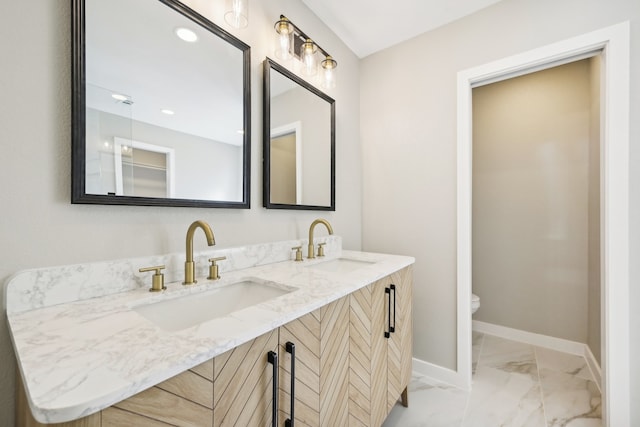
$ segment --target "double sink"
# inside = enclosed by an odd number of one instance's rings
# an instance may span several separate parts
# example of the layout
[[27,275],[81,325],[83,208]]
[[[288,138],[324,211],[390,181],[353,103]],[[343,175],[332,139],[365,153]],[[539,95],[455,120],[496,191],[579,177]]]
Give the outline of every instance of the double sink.
[[[218,318],[223,317],[258,304],[270,301],[295,291],[297,288],[255,278],[244,278],[244,279],[210,290],[190,294],[134,307],[133,310],[160,328],[170,332],[176,332]],[[342,258],[338,258],[303,266],[307,269],[339,274],[346,274],[372,264],[373,262]]]

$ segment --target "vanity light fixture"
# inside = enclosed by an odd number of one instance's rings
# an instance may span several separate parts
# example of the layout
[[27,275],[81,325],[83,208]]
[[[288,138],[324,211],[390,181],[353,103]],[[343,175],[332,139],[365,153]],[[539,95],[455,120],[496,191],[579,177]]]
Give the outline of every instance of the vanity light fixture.
[[293,57],[302,62],[302,75],[311,76],[317,75],[318,65],[317,57],[319,51],[324,58],[320,63],[322,70],[322,80],[321,85],[326,88],[334,88],[336,85],[336,73],[337,61],[328,53],[303,32],[284,15],[280,15],[280,20],[276,21],[274,28],[279,37],[275,54],[279,59],[287,60]]
[[227,0],[226,3],[225,13],[224,17],[226,22],[233,27],[239,29],[247,27],[248,23],[248,4],[249,0]]
[[182,40],[186,42],[192,43],[197,42],[198,38],[197,34],[193,31],[187,28],[181,27],[177,27],[174,31],[177,36]]

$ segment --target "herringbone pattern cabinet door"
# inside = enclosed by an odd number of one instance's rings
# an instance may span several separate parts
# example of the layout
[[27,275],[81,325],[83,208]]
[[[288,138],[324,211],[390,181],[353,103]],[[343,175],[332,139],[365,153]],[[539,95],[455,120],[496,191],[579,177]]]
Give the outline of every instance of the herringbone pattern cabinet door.
[[388,341],[388,401],[387,410],[390,411],[398,400],[410,381],[412,368],[412,268],[411,266],[390,275],[390,282],[396,285],[395,300],[395,330]]
[[291,355],[286,352],[285,346],[288,341],[295,344],[295,426],[323,427],[346,426],[348,417],[349,343],[349,308],[347,296],[285,325],[280,328],[280,414],[280,426],[290,415],[290,408]]
[[277,352],[278,344],[278,331],[274,330],[216,357],[213,364],[214,372],[213,400],[214,404],[213,420],[216,427],[229,426],[246,427],[270,427],[272,418],[273,386],[273,369],[267,358],[269,351]]
[[348,426],[349,362],[349,297],[344,297],[320,309],[321,315],[321,333],[320,388],[320,426],[325,427]]
[[385,281],[381,280],[357,291],[350,295],[350,362],[349,427],[361,427],[380,426],[386,417],[387,387],[387,345],[384,337],[385,325]]
[[202,375],[202,373],[210,372],[213,361],[211,360],[204,364],[187,371],[116,404],[112,407],[102,411],[102,426],[143,425],[153,426],[167,424],[177,426],[212,426],[213,412],[213,404],[212,400],[213,390],[212,379]]

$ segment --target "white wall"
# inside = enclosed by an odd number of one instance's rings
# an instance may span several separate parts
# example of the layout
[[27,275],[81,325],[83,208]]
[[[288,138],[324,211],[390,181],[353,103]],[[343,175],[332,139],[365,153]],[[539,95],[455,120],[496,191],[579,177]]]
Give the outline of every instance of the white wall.
[[[481,308],[475,315],[476,320],[549,336],[586,343],[588,334],[589,260],[589,169],[591,98],[590,59],[576,62],[473,89],[473,213],[472,232],[473,292],[481,297]],[[599,204],[593,208],[598,214]]]
[[[3,209],[0,224],[0,283],[21,269],[184,251],[184,238],[188,224],[197,219],[207,220],[212,227],[219,247],[231,247],[245,244],[306,237],[310,223],[317,217],[329,218],[336,233],[342,236],[345,248],[361,249],[361,161],[359,137],[359,61],[301,2],[294,0],[251,1],[250,26],[244,30],[231,30],[222,20],[224,0],[201,0],[190,2],[200,6],[200,10],[251,46],[252,60],[252,113],[251,210],[70,205],[71,101],[70,68],[70,1],[32,0],[34,1],[0,1],[0,49],[4,63],[0,70],[0,91],[7,101],[0,105],[0,138],[3,158],[12,160],[0,168],[0,205]],[[275,45],[273,25],[282,12],[315,39],[339,61],[340,77],[337,88],[328,92],[337,102],[337,212],[321,212],[265,210],[261,207],[262,169],[262,62],[267,55],[271,56]],[[4,314],[0,319],[0,426],[13,427],[13,413],[15,363]],[[204,240],[196,243],[196,249],[205,247]]]
[[[364,182],[363,201],[363,248],[416,256],[414,302],[414,357],[455,370],[456,363],[456,73],[460,71],[631,19],[631,76],[640,76],[640,3],[636,0],[505,0],[475,14],[368,57],[361,62],[361,122]],[[640,224],[640,145],[636,143],[630,147],[631,289],[631,360],[640,360],[640,313],[635,306],[640,299]],[[631,119],[630,140],[638,142],[640,136],[640,93],[637,77],[631,80]],[[640,402],[640,365],[633,363],[631,374],[631,402]],[[640,406],[632,409],[632,425],[640,425]]]

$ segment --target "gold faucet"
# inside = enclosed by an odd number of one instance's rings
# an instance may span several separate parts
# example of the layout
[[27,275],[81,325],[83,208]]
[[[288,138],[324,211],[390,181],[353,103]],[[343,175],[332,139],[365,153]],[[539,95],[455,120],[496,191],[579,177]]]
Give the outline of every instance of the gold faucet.
[[330,235],[333,235],[333,231],[332,227],[328,221],[324,219],[317,219],[313,221],[310,227],[309,232],[308,256],[309,260],[315,258],[314,247],[313,239],[314,239],[313,235],[315,226],[320,223],[324,225],[327,229]]
[[212,246],[215,245],[215,240],[213,232],[208,224],[202,220],[198,220],[191,224],[187,231],[186,238],[186,251],[185,274],[183,285],[190,285],[196,283],[195,276],[195,263],[193,259],[193,242],[194,234],[197,228],[201,228],[204,232],[206,236],[208,246]]

